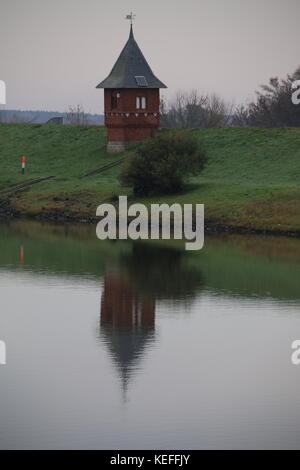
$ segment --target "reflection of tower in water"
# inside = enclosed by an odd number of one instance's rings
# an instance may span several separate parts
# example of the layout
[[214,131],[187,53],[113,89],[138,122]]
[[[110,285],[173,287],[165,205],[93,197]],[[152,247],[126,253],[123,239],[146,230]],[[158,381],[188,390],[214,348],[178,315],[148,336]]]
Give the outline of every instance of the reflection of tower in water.
[[154,339],[156,301],[165,300],[176,304],[177,309],[172,309],[175,315],[179,305],[183,307],[179,310],[188,313],[190,304],[203,288],[204,280],[200,269],[189,264],[190,257],[186,257],[184,253],[175,249],[167,249],[155,246],[137,243],[132,245],[132,250],[121,255],[118,261],[118,265],[112,269],[108,269],[104,277],[104,287],[102,295],[100,324],[102,337],[107,345],[118,369],[122,382],[124,394],[126,394],[129,379],[137,369],[139,360]]
[[111,354],[115,361],[121,376],[123,391],[125,398],[129,380],[137,366],[137,362],[141,357],[146,345],[153,340],[155,325],[155,300],[143,294],[138,293],[127,278],[119,271],[110,270],[105,274],[104,281],[104,288],[101,303],[101,316],[100,320],[101,334],[110,350]]

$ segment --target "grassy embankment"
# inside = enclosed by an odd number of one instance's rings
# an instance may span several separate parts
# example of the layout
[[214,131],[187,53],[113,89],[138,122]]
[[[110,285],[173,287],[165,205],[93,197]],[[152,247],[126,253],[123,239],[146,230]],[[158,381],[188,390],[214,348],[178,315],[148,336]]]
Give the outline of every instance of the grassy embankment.
[[[200,176],[192,178],[182,194],[139,200],[143,202],[164,202],[205,203],[206,219],[217,225],[227,225],[262,230],[300,231],[300,128],[271,129],[222,128],[218,129],[192,131],[203,141],[209,155],[209,162],[205,170]],[[120,187],[118,176],[121,168],[117,167],[100,174],[85,178],[79,178],[83,174],[120,157],[107,155],[105,149],[106,135],[105,128],[68,126],[0,124],[0,189],[30,179],[46,176],[55,175],[55,179],[44,182],[13,194],[0,196],[0,200],[9,200],[11,205],[19,211],[32,216],[59,211],[79,218],[94,217],[96,208],[103,200],[121,194],[127,194],[133,199],[131,189]],[[27,171],[23,177],[20,173],[20,157],[25,154],[28,160]]]

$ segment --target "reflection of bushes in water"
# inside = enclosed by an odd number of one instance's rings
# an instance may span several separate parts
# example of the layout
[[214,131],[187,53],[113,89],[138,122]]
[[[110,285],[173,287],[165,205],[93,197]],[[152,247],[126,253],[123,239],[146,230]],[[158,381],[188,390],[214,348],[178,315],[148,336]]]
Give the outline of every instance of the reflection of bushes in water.
[[[227,235],[227,238],[232,244],[234,244],[241,248],[245,253],[265,258],[269,260],[279,261],[281,259],[286,262],[298,265],[300,264],[300,242],[298,238],[273,236],[267,235],[263,236],[261,235],[254,238],[253,235],[249,236],[236,234],[231,234],[229,239]],[[222,241],[226,238],[224,236]]]
[[142,243],[134,243],[131,254],[126,254],[121,257],[121,266],[126,266],[126,272],[137,288],[141,291],[152,295],[156,298],[171,299],[181,299],[187,296],[194,296],[204,287],[204,279],[202,274],[198,268],[189,266],[186,262],[186,254],[181,251],[173,249],[168,249]]
[[88,224],[78,223],[61,223],[49,222],[27,219],[10,219],[1,225],[1,233],[8,233],[9,235],[14,234],[14,236],[19,236],[24,239],[27,238],[31,239],[36,238],[40,240],[43,239],[49,241],[52,237],[59,242],[61,238],[70,237],[68,238],[83,241],[90,241],[94,236],[94,226]]

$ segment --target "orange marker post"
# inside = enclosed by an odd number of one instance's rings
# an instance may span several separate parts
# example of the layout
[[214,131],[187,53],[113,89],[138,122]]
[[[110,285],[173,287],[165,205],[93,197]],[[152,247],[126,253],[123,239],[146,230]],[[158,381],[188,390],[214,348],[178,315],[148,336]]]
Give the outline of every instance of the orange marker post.
[[22,174],[26,173],[25,172],[25,165],[26,167],[27,160],[26,156],[22,156],[21,162],[22,164]]
[[20,261],[23,265],[24,261],[24,249],[22,245],[20,248]]

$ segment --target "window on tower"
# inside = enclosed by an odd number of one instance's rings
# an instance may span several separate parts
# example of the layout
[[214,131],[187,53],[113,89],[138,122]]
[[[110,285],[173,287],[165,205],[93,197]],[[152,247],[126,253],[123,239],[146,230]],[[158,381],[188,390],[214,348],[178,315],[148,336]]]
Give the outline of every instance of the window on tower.
[[113,109],[117,108],[118,104],[118,98],[120,97],[120,93],[119,93],[115,91],[111,93],[111,109]]
[[145,96],[137,96],[136,99],[136,109],[146,109],[147,105],[147,101]]

